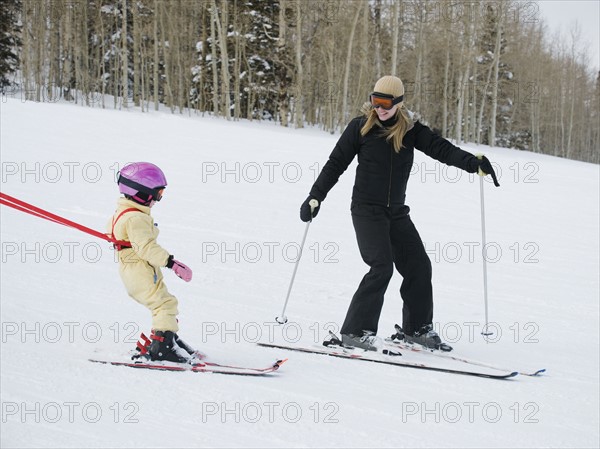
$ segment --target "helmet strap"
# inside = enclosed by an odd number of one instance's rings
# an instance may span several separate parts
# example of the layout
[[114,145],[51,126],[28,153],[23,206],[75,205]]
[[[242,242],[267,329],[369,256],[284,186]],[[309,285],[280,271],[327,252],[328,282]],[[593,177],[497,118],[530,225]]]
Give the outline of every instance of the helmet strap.
[[133,195],[125,194],[125,197],[141,205],[145,206],[149,206],[150,204],[154,199],[150,196],[150,198],[149,199],[141,198],[141,197],[137,195]]

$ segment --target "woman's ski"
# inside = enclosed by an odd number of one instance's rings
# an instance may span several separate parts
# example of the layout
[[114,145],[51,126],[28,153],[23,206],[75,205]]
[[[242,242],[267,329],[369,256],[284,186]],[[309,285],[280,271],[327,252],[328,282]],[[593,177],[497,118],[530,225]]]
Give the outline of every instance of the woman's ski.
[[268,348],[324,355],[335,357],[389,365],[424,370],[455,374],[496,379],[507,379],[517,376],[519,373],[515,371],[511,371],[492,369],[461,369],[449,368],[418,362],[405,361],[398,358],[401,354],[386,350],[381,354],[376,353],[372,356],[366,351],[359,353],[355,350],[339,347],[308,347],[281,345],[268,343],[257,343],[259,346]]
[[[406,342],[402,339],[396,337],[404,335],[400,325],[395,324],[396,333],[390,337],[385,339],[385,343],[391,348],[419,353],[426,354],[448,360],[451,360],[477,366],[494,369],[505,370],[505,369],[488,363],[462,357],[453,355],[446,352],[442,352],[426,348],[420,345],[411,344]],[[539,376],[547,370],[545,368],[534,371],[518,371],[519,374],[532,377]]]

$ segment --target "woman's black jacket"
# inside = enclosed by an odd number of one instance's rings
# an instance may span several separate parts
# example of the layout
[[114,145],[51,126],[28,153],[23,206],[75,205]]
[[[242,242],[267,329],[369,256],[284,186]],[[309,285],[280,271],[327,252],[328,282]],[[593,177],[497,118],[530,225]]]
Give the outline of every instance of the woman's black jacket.
[[367,119],[362,116],[353,119],[344,131],[310,191],[310,195],[322,202],[354,158],[358,155],[358,163],[352,198],[354,202],[380,205],[389,207],[404,205],[406,188],[413,163],[415,148],[435,159],[448,165],[457,167],[471,173],[477,172],[478,161],[475,156],[453,145],[448,141],[432,132],[430,128],[416,121],[403,139],[403,148],[397,153],[393,148],[392,143],[387,141],[380,127],[374,126],[367,135],[361,137],[360,130]]

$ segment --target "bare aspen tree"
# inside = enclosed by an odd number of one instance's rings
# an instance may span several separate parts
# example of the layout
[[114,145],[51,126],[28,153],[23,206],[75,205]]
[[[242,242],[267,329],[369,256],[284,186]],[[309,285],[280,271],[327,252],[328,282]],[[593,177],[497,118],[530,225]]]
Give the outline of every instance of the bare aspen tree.
[[153,71],[153,93],[154,107],[155,111],[159,111],[159,88],[160,84],[159,73],[159,67],[160,63],[159,54],[159,33],[158,29],[159,25],[159,18],[161,14],[161,11],[159,7],[159,0],[154,0],[154,10],[153,33],[154,44],[153,47],[154,52]]
[[[139,8],[142,6],[139,3],[133,2],[131,11],[133,30],[133,41],[132,45],[133,61],[133,81],[132,92],[133,102],[135,106],[140,106],[140,97],[142,68],[141,59],[141,49],[139,46],[141,43],[141,32]],[[143,104],[142,109],[143,111]]]
[[400,36],[400,15],[401,1],[398,0],[393,2],[392,7],[393,12],[391,25],[392,31],[392,40],[391,69],[390,74],[393,76],[397,76],[399,38]]
[[567,119],[566,115],[568,98],[568,74],[569,60],[567,55],[566,42],[561,39],[560,48],[560,52],[562,60],[560,78],[558,85],[560,94],[560,105],[559,109],[560,119],[560,142],[557,149],[558,151],[557,155],[564,157],[566,156],[567,125],[566,123]]
[[287,83],[287,53],[286,49],[287,43],[287,28],[285,14],[286,0],[280,0],[278,17],[279,33],[276,42],[276,47],[277,61],[280,66],[280,79],[277,87],[278,93],[279,112],[281,125],[287,128],[288,124],[289,104],[288,100]]
[[449,104],[449,94],[450,96],[449,88],[450,84],[449,75],[451,62],[452,34],[450,27],[444,27],[444,34],[446,42],[443,85],[442,96],[442,135],[447,138],[448,134],[448,126]]
[[352,111],[359,111],[367,97],[367,93],[370,93],[371,87],[369,85],[371,81],[371,74],[369,65],[361,62],[368,60],[370,52],[370,38],[369,31],[370,15],[369,2],[361,2],[362,8],[363,7],[361,28],[359,41],[360,43],[358,59],[360,62],[358,70],[358,74],[355,85],[356,86],[357,94],[353,103],[352,104]]
[[[119,100],[121,93],[120,89],[122,76],[121,71],[122,64],[121,59],[123,55],[121,51],[119,51],[118,44],[121,41],[117,41],[117,44],[110,42],[110,52],[111,56],[109,60],[109,68],[110,80],[112,88],[113,106],[114,110],[120,108],[122,104]],[[114,31],[116,36],[121,25],[119,18],[118,8],[115,8],[112,12],[112,18],[111,31]]]
[[40,2],[36,16],[37,22],[35,29],[36,48],[37,54],[35,59],[36,63],[36,77],[37,81],[36,92],[36,101],[42,101],[53,100],[47,97],[45,91],[51,82],[48,78],[45,70],[48,53],[46,52],[47,26],[47,21],[49,2]]
[[104,61],[104,55],[106,54],[105,41],[103,38],[104,22],[102,13],[101,8],[98,8],[98,23],[99,25],[98,30],[100,45],[100,55],[99,60],[101,61],[99,64],[101,88],[101,107],[104,108],[106,107],[105,99],[106,93],[106,67]]
[[[425,26],[426,19],[424,16],[420,16],[417,20],[417,31],[416,40],[417,46],[416,50],[417,56],[414,79],[415,80],[414,99],[414,107],[416,111],[421,111],[422,86],[424,81],[423,71],[424,59],[424,55],[426,51],[427,42],[424,38]],[[426,7],[425,2],[419,2],[417,7],[419,11],[425,11]]]
[[[47,53],[42,56],[48,60],[48,84],[45,88],[46,94],[46,99],[52,101],[52,91],[51,86],[54,85],[62,92],[64,84],[64,77],[62,71],[64,67],[61,56],[61,47],[63,44],[61,37],[61,26],[65,25],[68,21],[61,9],[65,6],[61,3],[57,2],[47,4],[48,8],[46,12],[51,18],[48,22]],[[39,5],[40,9],[45,9],[46,4],[40,1]]]
[[484,114],[485,110],[487,96],[486,94],[492,78],[492,74],[494,66],[493,64],[490,64],[487,72],[487,76],[482,88],[481,96],[481,100],[479,106],[479,114],[477,123],[477,131],[475,139],[476,143],[482,143],[481,136],[481,132],[483,128],[484,118],[485,118]]
[[375,50],[375,56],[376,78],[380,78],[382,75],[382,43],[381,39],[382,21],[381,13],[382,7],[381,0],[374,0],[374,4],[373,8],[375,31],[374,30]]
[[302,8],[300,0],[296,0],[294,5],[295,7],[296,26],[295,47],[295,59],[296,67],[295,76],[295,110],[295,128],[303,128],[305,119],[304,114],[304,103],[303,99],[304,93],[304,77],[302,57],[303,57],[303,40],[302,28],[303,24],[302,17]]
[[[311,125],[317,124],[317,116],[318,108],[316,104],[315,85],[318,81],[315,76],[313,70],[314,69],[313,60],[314,56],[317,52],[311,44],[316,40],[317,27],[311,26],[310,22],[306,27],[302,21],[305,32],[302,33],[303,49],[306,45],[307,51],[304,55],[303,68],[303,79],[305,72],[309,74],[302,86],[302,94],[304,109],[304,120]],[[298,0],[296,10],[298,15],[302,16],[303,12],[306,8],[306,2],[303,0]]]
[[569,57],[570,96],[569,115],[566,142],[565,157],[570,158],[572,150],[573,133],[575,110],[577,73],[577,64],[576,64],[578,57],[576,50],[581,37],[581,31],[576,21],[572,26],[569,32],[571,45]]
[[227,120],[231,119],[230,100],[230,79],[228,63],[227,37],[228,17],[227,0],[221,0],[221,13],[219,14],[216,3],[216,0],[212,0],[212,6],[214,9],[214,18],[217,27],[221,62],[222,86],[221,95],[222,93],[222,102],[221,102],[224,114]]
[[234,64],[233,68],[234,84],[233,92],[234,102],[234,119],[239,120],[241,116],[241,81],[240,77],[241,73],[241,53],[242,41],[241,37],[244,32],[243,22],[240,18],[240,12],[238,9],[238,5],[237,0],[234,0],[233,7],[233,22],[234,44]]
[[128,107],[128,60],[127,37],[127,0],[122,0],[122,6],[121,19],[122,23],[120,40],[121,38],[121,49],[122,79],[121,84],[122,100],[122,104],[124,108]]
[[27,100],[42,101],[41,91],[44,81],[40,72],[43,66],[41,58],[47,55],[42,54],[44,48],[40,47],[40,41],[43,42],[45,29],[44,18],[40,2],[35,2],[35,0],[31,0],[27,2],[28,22],[24,23],[26,27],[24,33],[25,38],[24,44],[29,51],[29,55],[27,67],[29,76],[27,80],[27,85],[25,95]]
[[496,137],[496,118],[498,105],[499,77],[499,68],[503,29],[503,14],[499,12],[498,16],[496,34],[496,39],[494,55],[493,69],[492,98],[490,116],[490,129],[488,141],[491,146],[495,145]]
[[213,112],[216,116],[220,115],[219,88],[219,74],[217,64],[216,28],[216,24],[218,20],[215,0],[213,0],[210,7],[211,13],[210,27],[211,37],[211,64],[213,79],[212,93],[213,95]]
[[31,42],[31,34],[29,25],[31,18],[31,8],[28,0],[23,0],[21,11],[21,15],[23,24],[22,35],[22,53],[19,58],[21,73],[21,83],[24,89],[24,100],[30,100],[29,95],[31,83],[30,78],[31,74],[30,63],[30,58],[33,53],[30,48]]
[[[63,42],[59,49],[64,61],[62,76],[62,98],[67,101],[71,102],[76,101],[77,97],[76,72],[78,71],[76,59],[78,40],[76,36],[77,24],[77,15],[73,3],[69,3],[63,6],[64,27],[63,27]],[[56,95],[60,96],[60,89],[57,89]],[[51,97],[53,93],[48,92]],[[54,89],[50,86],[49,90]]]
[[463,90],[465,96],[464,105],[465,109],[464,113],[463,136],[467,141],[471,141],[473,136],[471,132],[476,126],[473,122],[475,108],[477,103],[476,98],[476,94],[472,80],[476,79],[476,74],[477,70],[474,63],[477,35],[479,15],[470,13],[468,17],[472,20],[468,20],[468,51],[464,69],[465,72],[464,79],[467,88]]
[[335,128],[336,121],[335,116],[336,109],[334,104],[335,100],[335,93],[338,88],[337,68],[335,64],[335,40],[333,24],[327,20],[325,28],[325,42],[324,49],[325,53],[324,58],[326,73],[326,83],[322,86],[322,90],[321,94],[326,107],[324,120],[325,128],[328,132],[333,133]]
[[530,53],[530,57],[536,59],[534,75],[527,85],[526,94],[528,94],[523,100],[529,105],[530,111],[530,126],[532,137],[532,151],[537,152],[541,152],[540,143],[540,115],[541,117],[540,100],[535,95],[531,96],[527,90],[535,92],[539,89],[539,81],[542,77],[544,70],[544,60],[542,51],[543,45],[543,32],[541,23],[538,27],[534,27],[532,32],[534,44]]
[[77,56],[78,62],[78,71],[77,84],[79,85],[82,92],[82,105],[84,101],[86,106],[90,106],[90,98],[92,98],[92,84],[90,78],[90,62],[89,57],[90,53],[89,40],[88,38],[90,33],[88,25],[89,21],[88,13],[88,9],[84,3],[78,1],[77,5],[77,9],[80,14],[78,21],[80,28],[77,38],[79,42]]
[[455,127],[455,139],[458,144],[462,143],[462,127],[464,104],[464,86],[465,82],[464,78],[465,74],[464,70],[462,66],[465,59],[465,53],[468,53],[468,49],[466,49],[464,34],[460,36],[461,45],[459,54],[460,54],[459,62],[456,72],[457,70],[458,75],[456,83],[456,98],[457,96]]
[[200,39],[197,45],[200,45],[199,59],[200,61],[199,66],[198,81],[197,85],[199,86],[198,93],[199,97],[197,101],[197,110],[203,112],[208,109],[205,95],[204,83],[207,82],[205,75],[206,71],[206,64],[205,66],[207,55],[206,49],[207,37],[207,27],[202,25],[206,23],[208,11],[206,7],[206,2],[200,1],[200,14],[199,23],[201,24],[200,28]]
[[187,2],[176,1],[175,4],[176,13],[172,15],[175,19],[171,24],[170,28],[173,44],[170,50],[174,53],[173,73],[172,77],[176,85],[176,103],[180,113],[183,113],[183,111],[186,106],[185,93],[186,82],[184,79],[184,73],[185,69],[183,63],[186,52],[185,45],[181,42],[180,37],[183,31],[185,31],[181,18],[185,16],[185,6]]
[[172,3],[167,3],[161,2],[160,26],[161,30],[161,43],[164,71],[164,75],[161,79],[165,98],[165,104],[173,113],[175,109],[175,105],[173,91],[173,85],[171,76],[173,72],[172,63],[172,54],[171,47],[173,43],[169,41],[170,35],[170,20]]
[[355,10],[354,15],[350,29],[350,33],[348,39],[346,54],[345,69],[343,83],[342,101],[341,118],[342,122],[346,122],[348,118],[347,104],[348,94],[348,87],[350,72],[352,61],[352,50],[354,42],[354,37],[358,22],[359,17],[362,9],[359,5],[355,5]]

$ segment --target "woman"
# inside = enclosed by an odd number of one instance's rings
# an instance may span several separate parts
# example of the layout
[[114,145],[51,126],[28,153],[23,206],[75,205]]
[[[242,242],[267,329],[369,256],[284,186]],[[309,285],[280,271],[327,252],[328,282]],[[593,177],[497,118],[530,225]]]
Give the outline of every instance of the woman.
[[375,351],[381,342],[376,335],[385,292],[395,268],[404,277],[400,292],[403,300],[403,325],[404,339],[409,342],[418,343],[430,348],[448,351],[453,349],[442,342],[432,326],[433,313],[432,276],[431,263],[418,233],[409,216],[409,208],[405,203],[405,191],[413,163],[414,147],[442,163],[460,168],[470,173],[491,174],[495,185],[499,186],[490,162],[486,157],[479,158],[453,145],[413,118],[403,103],[404,88],[401,80],[393,76],[384,76],[376,83],[364,116],[354,118],[345,129],[300,210],[301,219],[306,222],[318,215],[318,207],[311,212],[310,201],[315,199],[322,203],[330,190],[355,157],[359,158],[352,198],[351,213],[360,252],[365,263],[370,266],[370,271],[365,275],[351,301],[341,332],[343,344]]

